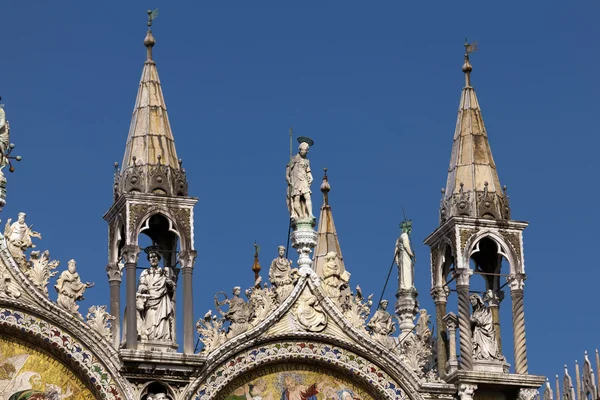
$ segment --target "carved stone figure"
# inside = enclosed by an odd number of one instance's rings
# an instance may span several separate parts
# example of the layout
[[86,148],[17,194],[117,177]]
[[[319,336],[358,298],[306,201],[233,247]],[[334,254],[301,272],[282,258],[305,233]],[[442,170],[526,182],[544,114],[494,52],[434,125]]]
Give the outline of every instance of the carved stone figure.
[[414,269],[415,255],[412,250],[409,237],[412,230],[412,223],[409,219],[408,221],[403,221],[401,225],[402,232],[396,243],[396,255],[395,260],[399,270],[399,279],[398,286],[400,290],[407,290],[414,289]]
[[111,321],[115,319],[115,317],[106,312],[106,306],[94,306],[90,307],[86,316],[86,323],[94,330],[109,341],[112,341],[111,326]]
[[301,142],[298,148],[298,154],[293,157],[286,169],[286,174],[288,186],[288,194],[289,200],[288,205],[291,218],[296,221],[298,220],[313,219],[311,193],[310,186],[313,180],[311,172],[310,165],[307,155],[309,150],[309,144],[305,142]]
[[392,315],[387,311],[388,301],[383,299],[380,303],[378,308],[366,327],[372,332],[373,339],[384,346],[390,349],[394,347],[393,341],[390,335],[396,330]]
[[17,263],[23,268],[24,270],[27,264],[25,252],[28,248],[35,248],[35,246],[32,242],[32,238],[42,239],[41,234],[32,230],[25,222],[26,215],[23,211],[18,214],[18,220],[11,225],[12,219],[9,218],[5,226],[4,236],[6,237],[9,251]]
[[138,296],[136,307],[140,313],[141,318],[138,321],[138,333],[143,340],[160,341],[174,341],[174,315],[173,298],[175,294],[175,284],[165,269],[160,267],[159,264],[161,257],[159,252],[155,250],[149,250],[147,258],[151,266],[141,273],[137,293],[147,296]]
[[79,274],[76,271],[76,262],[72,258],[68,263],[68,269],[62,272],[57,281],[55,288],[58,294],[57,304],[70,312],[79,316],[78,310],[79,308],[75,301],[80,301],[84,299],[83,294],[87,288],[91,287],[95,284],[88,282],[85,283],[81,282]]
[[284,301],[291,293],[298,278],[298,270],[291,268],[291,261],[285,258],[285,246],[278,246],[278,257],[273,260],[270,266],[269,273],[269,279],[271,283],[275,288],[277,298],[280,303]]
[[50,261],[49,251],[47,250],[40,254],[40,251],[32,251],[30,255],[30,260],[27,264],[27,269],[25,270],[25,274],[32,282],[35,285],[48,297],[48,290],[47,286],[50,278],[55,276],[58,272],[53,270],[57,268],[60,263],[56,260]]
[[323,288],[328,297],[339,305],[342,291],[347,288],[350,276],[350,272],[346,271],[342,273],[339,265],[337,253],[335,252],[328,252],[325,257],[326,262],[323,267]]
[[196,324],[197,331],[204,346],[203,351],[207,353],[210,353],[226,341],[226,335],[223,326],[223,320],[216,318],[218,317],[211,314],[213,313],[209,310],[205,315],[203,319],[199,319]]
[[[215,295],[215,304],[217,309],[230,324],[227,334],[227,339],[230,339],[250,329],[250,322],[253,313],[249,302],[247,302],[240,297],[241,291],[241,287],[237,286],[233,288],[233,297],[225,299],[223,302],[219,302]],[[220,306],[224,305],[229,305],[227,312],[220,311]]]
[[472,332],[473,350],[473,356],[474,360],[494,360],[503,361],[504,357],[499,353],[495,336],[495,332],[491,310],[485,305],[481,297],[477,294],[473,294],[469,297],[473,310],[470,320]]
[[10,141],[10,129],[9,124],[6,118],[5,112],[3,108],[4,104],[0,104],[0,177],[3,177],[2,169],[8,164],[8,160],[5,155],[7,150],[9,149]]
[[305,330],[313,332],[319,332],[326,328],[327,322],[327,316],[323,311],[318,301],[317,297],[308,291],[303,293],[298,300],[298,304],[295,315],[297,321]]
[[12,276],[9,272],[4,265],[0,265],[0,296],[6,296],[12,298],[18,298],[22,295],[18,285],[12,280]]

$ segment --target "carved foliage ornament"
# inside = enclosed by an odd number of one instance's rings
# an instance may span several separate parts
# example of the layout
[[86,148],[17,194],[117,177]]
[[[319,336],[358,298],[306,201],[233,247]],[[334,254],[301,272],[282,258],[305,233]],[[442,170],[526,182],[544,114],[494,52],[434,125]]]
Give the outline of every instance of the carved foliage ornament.
[[49,250],[47,250],[40,254],[40,251],[31,251],[30,258],[25,274],[32,282],[36,286],[48,297],[48,290],[47,286],[50,278],[55,276],[59,271],[54,271],[61,262],[54,260],[50,260]]
[[111,326],[111,321],[116,318],[106,312],[106,306],[93,306],[89,308],[86,318],[86,324],[100,335],[109,341],[112,341]]

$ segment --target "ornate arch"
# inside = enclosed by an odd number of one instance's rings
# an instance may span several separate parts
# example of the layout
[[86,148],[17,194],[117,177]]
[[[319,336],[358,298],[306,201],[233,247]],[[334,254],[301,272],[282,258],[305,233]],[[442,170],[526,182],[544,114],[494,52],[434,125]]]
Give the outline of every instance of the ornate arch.
[[190,211],[185,209],[180,209],[174,210],[181,215],[176,215],[165,207],[154,205],[149,207],[145,204],[132,204],[130,214],[130,235],[129,239],[131,243],[136,244],[143,225],[148,219],[155,215],[160,215],[167,219],[173,228],[169,230],[173,232],[179,237],[182,250],[191,250],[191,243],[188,243],[189,232],[187,231],[189,224],[181,219],[186,217],[189,221],[190,216],[189,213],[186,215],[182,215]]
[[492,230],[486,229],[473,234],[468,238],[464,247],[462,257],[468,267],[470,258],[480,241],[485,238],[491,239],[498,247],[498,254],[502,255],[508,261],[511,275],[518,274],[522,269],[520,260],[511,244],[500,234],[497,232]]
[[32,313],[14,309],[1,304],[0,309],[0,325],[7,334],[19,338],[26,337],[28,342],[34,342],[37,346],[51,354],[57,355],[62,362],[82,377],[90,390],[100,399],[109,400],[117,400],[133,398],[128,385],[119,375],[116,371],[106,365],[81,341],[70,333],[45,319],[38,317]]
[[293,362],[317,364],[338,371],[352,379],[358,380],[361,384],[372,391],[379,398],[386,399],[421,400],[421,396],[416,390],[408,389],[411,385],[399,383],[380,367],[358,354],[345,348],[327,343],[299,339],[297,340],[284,340],[252,346],[231,356],[217,366],[196,379],[191,385],[183,397],[198,400],[204,400],[215,399],[233,381],[255,370],[271,365]]

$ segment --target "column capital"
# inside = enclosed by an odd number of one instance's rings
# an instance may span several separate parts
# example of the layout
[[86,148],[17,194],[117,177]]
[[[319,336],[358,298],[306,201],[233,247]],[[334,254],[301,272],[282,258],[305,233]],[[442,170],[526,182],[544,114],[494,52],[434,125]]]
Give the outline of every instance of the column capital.
[[512,274],[507,277],[507,279],[511,292],[515,291],[516,290],[523,290],[524,286],[524,282],[526,278],[525,274]]
[[456,280],[456,285],[459,286],[467,286],[469,285],[470,277],[473,273],[472,269],[466,268],[459,268],[461,269],[456,269],[454,273],[454,276]]
[[450,312],[443,317],[443,321],[444,321],[448,330],[456,330],[458,326],[458,317],[455,313]]
[[520,388],[518,394],[518,400],[532,400],[536,398],[539,394],[538,390],[537,389],[527,388]]
[[140,251],[140,247],[136,245],[125,245],[121,251],[121,255],[125,264],[137,264]]
[[195,250],[187,250],[179,252],[179,253],[178,257],[181,264],[182,271],[183,270],[192,270],[194,266],[195,260],[197,256],[197,251]]
[[458,394],[459,398],[460,396],[460,400],[473,400],[474,397],[474,393],[477,388],[477,384],[471,384],[461,383],[460,385],[459,383]]
[[450,293],[450,289],[446,286],[438,286],[438,287],[431,288],[430,293],[434,301],[434,303],[447,303],[448,297]]
[[121,282],[122,278],[122,274],[121,267],[118,263],[109,263],[106,267],[107,276],[110,283],[115,282]]
[[499,307],[500,304],[503,300],[505,296],[504,291],[500,290],[494,291],[490,289],[488,290],[487,290],[484,296],[484,301],[488,302],[489,306],[492,307]]

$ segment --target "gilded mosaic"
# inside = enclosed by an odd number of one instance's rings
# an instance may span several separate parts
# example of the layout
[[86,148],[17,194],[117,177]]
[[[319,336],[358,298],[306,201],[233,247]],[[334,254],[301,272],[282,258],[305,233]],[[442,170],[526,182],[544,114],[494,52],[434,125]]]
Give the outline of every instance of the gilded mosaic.
[[93,395],[80,379],[74,375],[70,369],[60,361],[46,353],[30,346],[25,342],[0,334],[0,400],[40,400],[45,399],[72,400],[95,399]]
[[228,400],[352,400],[356,399],[367,400],[373,400],[372,396],[354,384],[344,379],[321,372],[292,370],[288,371],[275,372],[257,378],[239,387],[224,398]]

